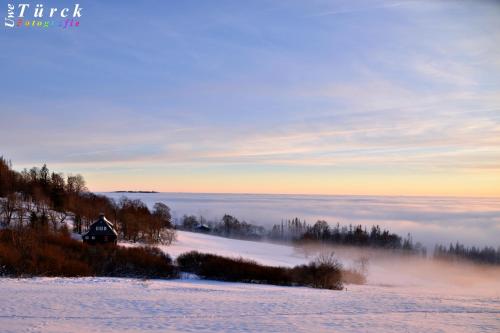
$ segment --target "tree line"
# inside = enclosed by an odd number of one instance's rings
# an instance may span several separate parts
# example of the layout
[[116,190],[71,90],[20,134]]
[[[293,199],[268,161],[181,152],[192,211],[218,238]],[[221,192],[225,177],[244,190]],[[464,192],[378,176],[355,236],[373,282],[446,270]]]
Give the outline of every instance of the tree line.
[[493,264],[500,265],[500,246],[496,249],[493,247],[488,247],[488,246],[481,248],[473,246],[472,247],[468,247],[464,245],[457,242],[448,246],[440,245],[436,245],[434,249],[434,258],[446,260],[468,260],[480,263]]
[[179,227],[184,230],[199,232],[205,232],[224,237],[254,240],[266,240],[295,243],[316,242],[328,243],[336,245],[363,246],[401,250],[426,256],[426,248],[419,243],[414,243],[410,234],[405,238],[374,225],[369,229],[360,225],[342,225],[338,223],[332,227],[325,221],[320,220],[311,225],[297,218],[276,224],[269,230],[263,227],[242,221],[226,213],[219,221],[207,221],[203,216],[185,215],[181,218]]
[[[385,229],[381,229],[379,225],[374,225],[369,228],[358,225],[342,225],[338,223],[332,227],[326,221],[320,220],[311,225],[304,221],[296,218],[276,224],[269,230],[237,219],[231,215],[225,214],[220,221],[208,221],[203,216],[185,215],[180,220],[179,228],[184,230],[208,233],[223,237],[253,240],[268,240],[289,243],[303,244],[309,242],[339,245],[369,247],[395,250],[427,257],[427,248],[418,242],[414,243],[410,234],[406,237],[402,237]],[[432,254],[432,258],[450,260],[468,260],[479,263],[492,264],[500,264],[500,248],[486,246],[482,248],[474,246],[467,247],[457,242],[448,246],[436,245]],[[207,229],[199,227],[207,225]]]
[[180,229],[189,231],[208,232],[212,234],[224,237],[251,240],[262,240],[267,231],[264,227],[248,223],[245,221],[240,221],[236,218],[228,214],[225,214],[220,221],[208,221],[203,216],[197,217],[193,215],[185,215],[181,218],[179,226]]
[[45,164],[40,168],[36,167],[25,169],[20,172],[13,170],[11,163],[4,158],[0,156],[0,223],[6,226],[16,225],[21,226],[27,225],[36,228],[50,228],[55,229],[65,223],[68,216],[72,217],[74,232],[83,233],[96,219],[102,212],[113,224],[119,233],[121,239],[154,243],[162,242],[169,243],[173,241],[175,234],[169,207],[162,203],[156,203],[151,211],[141,200],[131,200],[124,197],[117,201],[111,199],[105,196],[92,193],[87,190],[84,177],[78,174],[65,176],[61,173],[51,172]]
[[426,249],[420,242],[414,243],[410,234],[406,237],[402,237],[385,229],[381,229],[378,225],[371,226],[369,230],[361,225],[342,225],[338,223],[333,227],[324,220],[319,220],[315,223],[311,225],[295,217],[294,219],[274,225],[269,234],[269,238],[277,240],[291,241],[300,243],[307,242],[317,242],[328,243],[336,245],[357,246],[363,246],[390,249],[401,250],[426,256]]

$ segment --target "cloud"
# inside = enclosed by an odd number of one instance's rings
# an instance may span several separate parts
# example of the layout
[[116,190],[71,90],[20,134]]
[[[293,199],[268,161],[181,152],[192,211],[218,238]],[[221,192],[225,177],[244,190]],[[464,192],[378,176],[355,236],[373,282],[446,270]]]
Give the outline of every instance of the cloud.
[[[353,14],[371,11],[385,9],[402,6],[406,4],[410,3],[410,1],[400,1],[396,2],[388,1],[372,1],[359,4],[353,3],[349,3],[349,6],[336,5],[337,9],[328,10],[321,12],[309,15],[309,17],[319,17],[337,15]],[[371,5],[365,5],[367,4],[373,4]]]
[[[245,178],[257,177],[262,169],[271,168],[314,174],[319,170],[356,170],[346,176],[354,182],[360,169],[377,177],[393,173],[469,175],[498,175],[500,136],[500,79],[494,75],[500,69],[497,12],[489,5],[460,2],[367,1],[358,3],[313,1],[270,5],[271,9],[249,3],[215,8],[205,4],[195,8],[182,4],[165,3],[155,14],[129,2],[119,9],[122,16],[131,18],[126,29],[120,28],[110,6],[96,3],[91,23],[77,35],[29,34],[24,37],[2,34],[2,44],[11,46],[0,57],[8,64],[0,91],[0,141],[5,143],[1,152],[21,165],[52,163],[75,170],[94,166],[122,171],[128,168],[182,166],[177,175],[190,168],[245,168]],[[26,44],[41,51],[38,59],[28,61]],[[26,80],[19,72],[36,73],[36,79]],[[95,33],[105,23],[109,28],[95,39]],[[304,12],[321,15],[304,20]],[[326,15],[344,15],[329,20]]]

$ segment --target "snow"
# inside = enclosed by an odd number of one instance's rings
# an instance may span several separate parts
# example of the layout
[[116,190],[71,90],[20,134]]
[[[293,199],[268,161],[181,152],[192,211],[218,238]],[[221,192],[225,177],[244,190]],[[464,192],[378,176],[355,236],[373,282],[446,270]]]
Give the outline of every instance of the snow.
[[275,266],[292,266],[307,262],[311,259],[298,252],[291,246],[260,242],[231,239],[198,233],[182,231],[177,231],[177,241],[169,246],[160,246],[163,250],[174,258],[183,253],[195,250],[201,252],[209,253],[232,257],[242,257],[247,259],[251,259],[263,264]]
[[500,328],[500,300],[496,297],[453,296],[445,297],[432,293],[413,293],[401,288],[388,287],[358,286],[349,287],[347,291],[333,291],[294,287],[282,287],[194,280],[141,280],[102,278],[65,279],[61,278],[38,278],[34,279],[0,279],[2,294],[0,304],[0,326],[3,332],[134,332],[142,331],[155,332],[427,332],[497,332]]
[[[500,275],[498,269],[477,268],[471,265],[454,265],[435,263],[428,260],[397,257],[371,253],[368,284],[362,286],[348,285],[345,291],[320,290],[311,288],[259,285],[198,280],[193,275],[185,274],[178,280],[149,280],[106,278],[68,278],[0,279],[0,332],[261,332],[490,332],[500,332]],[[230,239],[180,231],[177,243],[161,248],[173,256],[192,250],[252,259],[265,264],[291,266],[309,261],[315,252],[283,245]],[[347,264],[363,253],[350,249],[336,249],[340,259]]]
[[[177,240],[171,246],[159,246],[162,250],[174,258],[183,253],[194,250],[202,252],[231,257],[241,257],[253,260],[262,264],[276,266],[285,266],[289,267],[310,262],[320,253],[334,251],[339,261],[347,268],[352,267],[357,259],[364,257],[369,259],[368,284],[378,286],[404,286],[408,287],[439,290],[446,289],[448,293],[454,292],[474,294],[487,294],[496,293],[500,298],[500,268],[479,268],[473,265],[461,264],[446,264],[427,259],[393,255],[389,255],[385,252],[366,249],[322,246],[312,248],[295,247],[287,245],[262,242],[231,239],[205,234],[182,231],[177,231]],[[120,245],[137,246],[137,244],[124,243]]]

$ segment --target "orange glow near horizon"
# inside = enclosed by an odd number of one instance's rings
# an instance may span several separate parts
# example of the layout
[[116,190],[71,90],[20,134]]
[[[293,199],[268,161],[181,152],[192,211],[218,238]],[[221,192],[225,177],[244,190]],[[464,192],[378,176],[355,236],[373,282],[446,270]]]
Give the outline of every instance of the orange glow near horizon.
[[103,192],[121,190],[148,190],[162,192],[222,193],[248,193],[281,194],[353,195],[428,196],[500,197],[500,176],[496,174],[450,174],[409,176],[403,175],[364,175],[338,176],[291,174],[278,175],[272,174],[239,176],[235,175],[184,175],[166,176],[128,175],[123,177],[106,174],[105,176],[93,173],[86,176],[89,189],[98,192]]

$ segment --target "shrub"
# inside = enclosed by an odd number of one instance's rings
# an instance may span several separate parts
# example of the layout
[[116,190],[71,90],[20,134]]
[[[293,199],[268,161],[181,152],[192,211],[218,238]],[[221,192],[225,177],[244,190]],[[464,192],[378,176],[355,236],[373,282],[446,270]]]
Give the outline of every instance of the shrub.
[[346,283],[355,284],[362,284],[366,283],[367,278],[366,277],[368,272],[369,260],[367,257],[361,257],[355,260],[351,268],[342,271],[342,281]]
[[13,230],[0,230],[0,266],[4,275],[17,276],[62,276],[66,277],[87,276],[141,277],[148,278],[173,278],[178,276],[177,270],[170,257],[156,248],[149,247],[143,248],[128,248],[112,245],[101,245],[91,246],[72,239],[67,232],[51,232],[43,233],[38,230],[26,227],[21,229]]
[[331,253],[322,253],[312,262],[306,265],[297,266],[293,268],[295,279],[299,284],[309,286],[316,288],[341,290],[343,288],[342,281],[342,266],[335,257],[333,250]]
[[90,248],[90,254],[91,258],[90,262],[97,275],[105,276],[128,277],[163,278],[176,277],[178,276],[176,268],[173,265],[170,257],[157,248],[151,247],[141,247],[127,248],[111,245],[105,246],[96,246]]
[[293,268],[294,280],[300,285],[309,286],[314,288],[329,289],[339,290],[343,289],[342,278],[342,274],[340,269],[330,266],[322,264],[318,264],[314,262],[304,265],[297,266]]
[[342,280],[344,283],[353,284],[365,284],[366,282],[366,275],[354,269],[344,269],[346,270],[342,270]]
[[227,281],[239,282],[262,283],[277,285],[293,285],[308,286],[316,288],[333,289],[337,290],[342,289],[341,268],[337,262],[333,263],[321,262],[313,262],[307,265],[297,266],[293,268],[265,266],[249,260],[229,258],[211,254],[205,254],[194,251],[182,254],[177,259],[177,263],[181,271],[194,273],[203,278]]
[[178,255],[177,262],[180,270],[183,271],[194,273],[204,278],[226,281],[243,282],[264,283],[278,285],[291,285],[292,282],[289,268],[268,266],[260,265],[253,261],[242,259],[243,258],[234,259],[211,254],[205,254],[194,251]]

